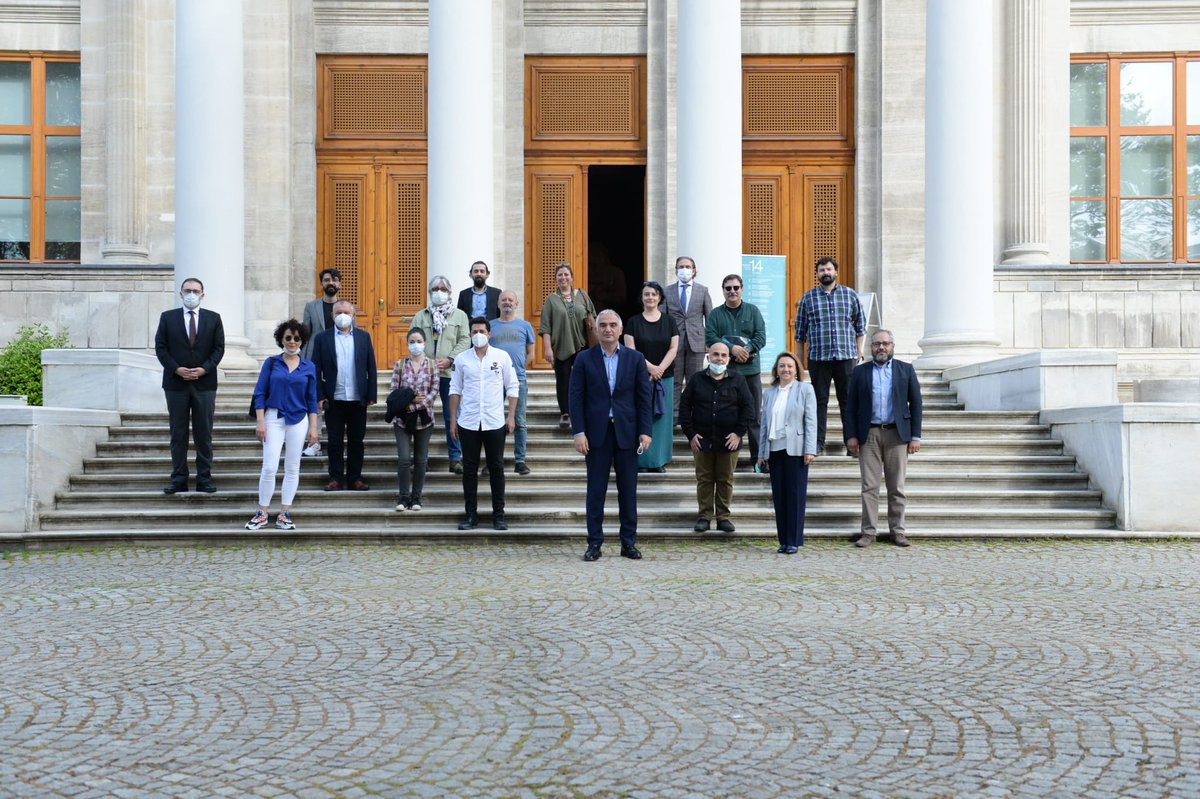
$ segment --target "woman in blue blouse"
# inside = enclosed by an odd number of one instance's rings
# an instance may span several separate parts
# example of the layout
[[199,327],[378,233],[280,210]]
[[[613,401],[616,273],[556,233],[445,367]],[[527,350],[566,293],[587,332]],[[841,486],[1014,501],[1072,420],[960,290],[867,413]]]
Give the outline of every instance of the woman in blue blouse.
[[253,406],[256,411],[256,436],[263,445],[263,463],[259,484],[259,510],[245,526],[249,530],[258,530],[268,525],[268,507],[274,491],[280,456],[286,443],[284,474],[281,492],[282,507],[274,526],[284,530],[296,529],[289,512],[298,486],[302,448],[316,444],[318,433],[317,376],[314,364],[299,354],[309,335],[309,329],[297,320],[291,319],[279,324],[273,334],[283,353],[268,358],[263,365],[253,393]]

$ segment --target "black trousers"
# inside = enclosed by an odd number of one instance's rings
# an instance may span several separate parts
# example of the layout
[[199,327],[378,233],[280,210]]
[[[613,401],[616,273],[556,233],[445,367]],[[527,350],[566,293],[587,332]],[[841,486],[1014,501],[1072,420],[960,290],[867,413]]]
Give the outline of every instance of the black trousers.
[[761,374],[745,375],[752,399],[752,420],[748,430],[749,457],[752,464],[756,462],[758,457],[760,422],[762,403],[762,387]]
[[[345,483],[361,479],[364,454],[364,441],[367,423],[367,409],[361,402],[332,400],[327,402],[325,409],[325,421],[328,437],[329,479]],[[344,443],[344,439],[348,439],[348,445]]]
[[569,413],[569,389],[571,374],[578,352],[563,360],[554,359],[554,369],[557,401],[561,415]]
[[505,506],[505,481],[503,457],[507,430],[506,425],[492,430],[469,430],[459,427],[458,432],[462,450],[464,503],[466,513],[474,515],[477,511],[478,471],[481,447],[485,453],[490,479],[491,498],[493,513],[503,513]]
[[213,457],[212,444],[212,435],[216,390],[200,390],[192,385],[183,390],[165,390],[170,436],[170,446],[172,461],[171,482],[178,484],[186,484],[189,476],[187,461],[188,436],[190,428],[196,451],[196,473],[198,481],[210,481]]
[[809,372],[817,402],[817,448],[823,449],[826,441],[827,419],[831,379],[835,387],[843,429],[845,429],[849,384],[851,373],[856,363],[855,359],[824,361],[810,359],[808,365]]

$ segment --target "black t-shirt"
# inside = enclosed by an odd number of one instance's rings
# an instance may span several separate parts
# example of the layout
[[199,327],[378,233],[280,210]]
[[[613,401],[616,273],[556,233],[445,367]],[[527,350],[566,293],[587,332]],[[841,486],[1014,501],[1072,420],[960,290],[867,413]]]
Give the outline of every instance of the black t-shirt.
[[322,307],[324,318],[325,329],[330,329],[334,327],[333,316],[333,308],[336,303],[326,302],[322,299]]
[[660,319],[656,322],[648,322],[642,313],[635,314],[625,323],[624,334],[632,337],[637,350],[652,364],[660,365],[670,348],[671,338],[677,335],[677,329],[674,322],[667,313],[661,312]]

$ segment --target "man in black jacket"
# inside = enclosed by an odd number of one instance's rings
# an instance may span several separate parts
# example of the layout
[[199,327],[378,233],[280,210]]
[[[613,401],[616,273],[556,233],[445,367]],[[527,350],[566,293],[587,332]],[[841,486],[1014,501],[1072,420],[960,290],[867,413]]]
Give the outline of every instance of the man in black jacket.
[[730,517],[734,473],[740,445],[755,417],[754,400],[745,377],[738,372],[729,370],[730,348],[724,342],[716,341],[708,347],[708,368],[691,376],[680,398],[679,422],[694,454],[699,515],[693,530],[697,532],[709,531],[712,520],[721,532],[732,533],[735,529]]
[[465,313],[470,320],[481,316],[489,321],[499,317],[498,301],[501,293],[501,289],[486,284],[490,274],[490,269],[484,261],[475,261],[468,272],[473,284],[461,291],[458,298],[457,307]]
[[173,494],[188,491],[187,445],[190,426],[196,451],[196,487],[199,492],[212,493],[217,490],[212,481],[212,434],[217,384],[217,368],[225,351],[225,339],[220,314],[199,308],[204,292],[203,283],[195,277],[183,281],[179,294],[185,307],[162,312],[155,337],[156,356],[164,369],[162,385],[166,398],[171,443],[172,471],[169,484],[162,489],[165,494]]

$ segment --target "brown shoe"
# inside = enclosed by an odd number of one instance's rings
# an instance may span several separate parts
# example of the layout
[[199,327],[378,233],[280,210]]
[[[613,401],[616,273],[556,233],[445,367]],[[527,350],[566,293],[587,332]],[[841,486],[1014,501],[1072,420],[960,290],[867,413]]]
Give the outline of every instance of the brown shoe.
[[877,536],[864,534],[859,537],[855,542],[854,546],[858,548],[864,548],[869,546],[875,542]]
[[898,547],[910,547],[910,541],[904,533],[892,533],[892,543]]
[[357,479],[349,484],[348,489],[354,491],[368,491],[370,486],[361,479]]
[[330,480],[330,482],[325,486],[324,491],[338,491],[343,490],[344,486],[340,481],[336,480]]

